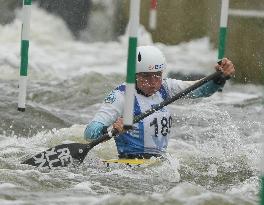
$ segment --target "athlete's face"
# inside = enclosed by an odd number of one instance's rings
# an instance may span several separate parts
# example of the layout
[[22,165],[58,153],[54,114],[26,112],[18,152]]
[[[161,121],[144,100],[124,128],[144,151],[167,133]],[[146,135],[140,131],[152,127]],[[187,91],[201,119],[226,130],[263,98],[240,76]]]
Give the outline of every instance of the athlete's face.
[[158,72],[147,72],[137,73],[136,77],[137,87],[139,89],[145,94],[149,96],[153,95],[156,92],[160,89],[162,82],[162,72],[160,71]]

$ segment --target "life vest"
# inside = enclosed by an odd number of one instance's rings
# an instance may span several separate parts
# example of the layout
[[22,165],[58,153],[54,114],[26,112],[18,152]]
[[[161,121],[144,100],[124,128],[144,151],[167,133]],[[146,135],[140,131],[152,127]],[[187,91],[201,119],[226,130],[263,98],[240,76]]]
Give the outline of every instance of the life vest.
[[[160,154],[164,152],[168,146],[168,142],[170,131],[172,124],[172,118],[170,113],[167,107],[165,107],[160,110],[154,113],[140,121],[140,122],[133,125],[133,130],[118,135],[115,139],[116,144],[119,155],[140,155],[145,153],[152,154]],[[150,109],[155,105],[159,104],[168,98],[169,96],[168,92],[162,84],[160,89],[154,95],[147,97],[143,95],[137,93],[135,94],[134,109],[134,115],[136,116],[141,114]],[[121,92],[125,92],[125,85],[123,84],[116,88]]]

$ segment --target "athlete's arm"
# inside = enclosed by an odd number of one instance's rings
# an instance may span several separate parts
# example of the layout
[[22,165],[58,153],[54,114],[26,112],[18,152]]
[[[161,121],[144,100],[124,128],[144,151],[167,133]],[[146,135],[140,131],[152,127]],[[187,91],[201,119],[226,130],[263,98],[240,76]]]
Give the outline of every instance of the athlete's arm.
[[[218,63],[215,67],[216,70],[220,70],[224,73],[223,74],[217,78],[206,83],[190,93],[185,97],[191,98],[206,97],[210,96],[218,90],[223,88],[227,80],[234,74],[235,70],[233,63],[229,60],[229,59],[225,58],[221,61],[221,63],[219,66]],[[181,81],[173,79],[168,79],[167,82],[170,93],[170,94],[174,95],[183,90],[194,84],[194,83],[198,81]]]
[[[201,86],[195,90],[189,93],[186,97],[187,98],[193,98],[206,97],[210,96],[217,91],[223,87],[226,81],[226,79],[225,79],[220,78],[213,81],[210,81]],[[184,81],[173,79],[166,79],[168,86],[170,95],[173,96],[189,87],[198,81]]]
[[116,90],[114,90],[105,98],[104,102],[92,120],[86,127],[85,131],[84,132],[84,138],[87,139],[95,139],[102,135],[106,130],[107,127],[111,125],[122,115],[123,107],[124,96],[123,95],[120,91]]

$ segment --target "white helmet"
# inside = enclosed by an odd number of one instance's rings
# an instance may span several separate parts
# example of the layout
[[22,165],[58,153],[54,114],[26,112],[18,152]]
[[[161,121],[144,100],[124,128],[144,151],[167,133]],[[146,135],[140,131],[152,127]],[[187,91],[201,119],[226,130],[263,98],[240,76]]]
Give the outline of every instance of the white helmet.
[[166,60],[164,56],[161,51],[157,48],[153,46],[141,46],[137,47],[137,56],[136,73],[145,72],[154,72],[163,71],[165,68],[166,70]]

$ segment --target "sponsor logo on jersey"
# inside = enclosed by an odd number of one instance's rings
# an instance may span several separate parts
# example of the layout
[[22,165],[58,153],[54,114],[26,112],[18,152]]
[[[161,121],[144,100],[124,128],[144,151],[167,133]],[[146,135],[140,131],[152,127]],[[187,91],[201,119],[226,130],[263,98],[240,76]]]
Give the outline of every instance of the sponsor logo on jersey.
[[107,103],[111,103],[111,104],[116,100],[116,96],[114,92],[112,92],[105,98],[104,102]]

